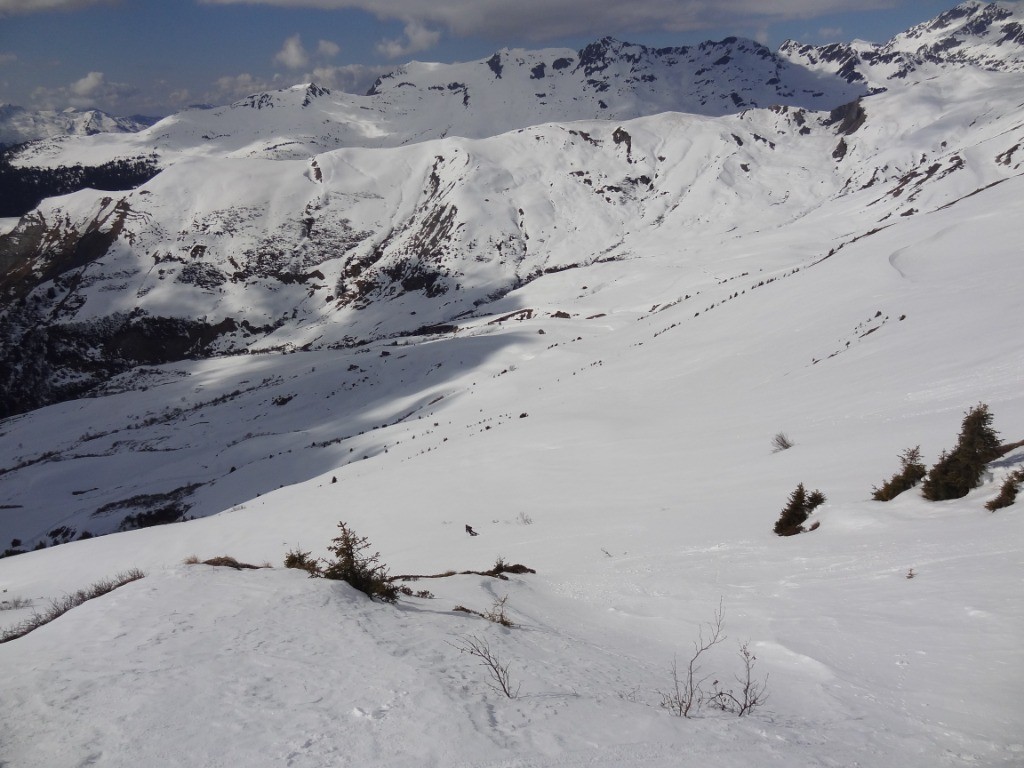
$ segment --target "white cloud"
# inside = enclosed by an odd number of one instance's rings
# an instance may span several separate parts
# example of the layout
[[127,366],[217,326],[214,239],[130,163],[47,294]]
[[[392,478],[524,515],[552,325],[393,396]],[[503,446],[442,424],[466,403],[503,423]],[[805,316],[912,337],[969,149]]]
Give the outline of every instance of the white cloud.
[[7,52],[0,52],[0,65],[12,62],[17,61],[18,57],[15,53]]
[[242,74],[221,77],[216,80],[214,90],[205,94],[205,99],[214,103],[222,103],[226,101],[233,101],[258,92],[272,90],[278,87],[275,83],[254,77],[249,73],[240,73]]
[[104,85],[105,78],[102,72],[91,71],[84,77],[70,85],[70,92],[76,96],[83,97],[91,97],[98,93]]
[[107,81],[103,72],[93,71],[68,85],[54,88],[38,87],[32,91],[31,103],[35,108],[46,109],[61,109],[70,106],[80,109],[98,108],[110,112],[117,112],[125,101],[139,95],[139,89],[129,84]]
[[605,35],[612,29],[618,34],[643,31],[681,32],[719,27],[758,27],[796,19],[809,19],[838,12],[863,12],[902,5],[911,5],[918,0],[861,0],[857,4],[847,0],[777,0],[771,4],[760,0],[635,0],[627,3],[595,3],[591,0],[519,0],[513,4],[505,0],[320,0],[199,0],[211,4],[262,4],[282,7],[361,10],[383,19],[400,20],[419,35],[406,34],[405,39],[383,41],[378,48],[387,55],[395,56],[429,47],[432,30],[445,30],[457,36],[481,35],[496,39],[518,36],[538,40],[574,35]]
[[282,48],[274,57],[274,61],[279,63],[290,69],[300,69],[309,65],[309,57],[303,45],[299,34],[294,34],[286,39]]
[[428,49],[436,45],[440,38],[440,32],[429,29],[416,22],[408,22],[404,29],[404,39],[384,39],[376,47],[377,51],[388,58],[397,58]]
[[823,27],[818,30],[818,38],[824,40],[833,41],[842,39],[843,35],[843,29],[838,27]]
[[318,55],[325,58],[332,58],[338,55],[341,49],[336,43],[328,40],[319,40],[317,50]]
[[190,100],[190,94],[189,90],[185,88],[181,88],[170,92],[167,97],[167,101],[171,104],[177,106],[185,106]]

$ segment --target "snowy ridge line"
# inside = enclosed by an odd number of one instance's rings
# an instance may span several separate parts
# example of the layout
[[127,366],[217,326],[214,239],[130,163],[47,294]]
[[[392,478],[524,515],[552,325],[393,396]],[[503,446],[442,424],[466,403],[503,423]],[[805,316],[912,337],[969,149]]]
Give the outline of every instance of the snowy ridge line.
[[80,162],[90,165],[157,152],[164,166],[188,156],[287,159],[306,158],[341,147],[393,147],[453,136],[482,138],[550,122],[602,119],[619,121],[671,111],[718,116],[777,105],[825,111],[869,94],[909,86],[960,68],[1013,73],[1024,71],[1024,15],[1017,5],[969,1],[882,44],[857,42],[814,47],[787,40],[776,53],[751,40],[733,37],[686,47],[651,48],[606,37],[580,49],[502,50],[485,60],[452,64],[411,62],[382,77],[365,96],[330,91],[314,83],[298,84],[282,90],[251,95],[228,106],[185,110],[131,135],[104,134],[36,142],[23,150],[16,162],[34,166],[57,166]]

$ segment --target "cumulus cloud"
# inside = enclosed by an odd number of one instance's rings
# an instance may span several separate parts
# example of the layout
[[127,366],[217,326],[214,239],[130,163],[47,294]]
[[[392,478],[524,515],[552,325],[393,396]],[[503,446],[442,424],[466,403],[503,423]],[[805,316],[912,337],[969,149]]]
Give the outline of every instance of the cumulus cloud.
[[117,0],[0,0],[0,17],[19,14],[27,14],[58,10],[74,10],[94,5],[109,4]]
[[[291,70],[299,70],[309,67],[311,61],[314,57],[303,45],[300,34],[296,33],[285,40],[281,49],[273,56],[273,61]],[[322,39],[318,41],[315,53],[315,57],[321,64],[338,55],[341,49],[337,44],[329,40]]]
[[191,98],[188,90],[165,80],[158,80],[147,83],[144,88],[134,84],[112,81],[102,72],[92,71],[66,85],[54,87],[40,86],[32,90],[26,105],[34,109],[59,111],[71,107],[78,109],[98,109],[114,115],[132,114],[165,115],[186,105]]
[[141,91],[131,84],[108,81],[102,72],[93,71],[68,85],[54,88],[38,87],[32,92],[32,105],[44,109],[62,109],[67,106],[83,109],[98,108],[107,111],[117,111],[127,100],[137,96]]
[[254,77],[249,73],[240,73],[242,74],[219,77],[215,82],[214,89],[206,94],[206,99],[214,103],[222,103],[228,101],[233,101],[258,92],[276,89],[279,85],[274,82]]
[[756,27],[794,19],[810,19],[838,12],[862,12],[901,5],[911,5],[917,0],[861,0],[857,4],[847,0],[778,0],[770,4],[761,0],[636,0],[626,3],[595,3],[591,0],[520,0],[513,4],[505,0],[319,0],[200,0],[210,4],[261,4],[288,7],[361,10],[381,18],[402,21],[420,33],[415,40],[407,31],[405,39],[381,42],[382,50],[386,55],[402,55],[401,51],[423,50],[434,30],[442,29],[459,36],[480,35],[500,39],[515,36],[538,40],[574,35],[602,35],[613,29],[616,33],[648,31],[682,32],[717,27]]
[[105,77],[102,72],[91,71],[84,77],[70,85],[70,90],[72,94],[81,97],[91,97],[100,92],[104,85]]
[[328,40],[319,40],[317,50],[318,55],[324,58],[332,58],[338,55],[341,49],[336,43]]
[[181,88],[172,91],[168,94],[167,99],[168,103],[179,107],[188,104],[191,98],[190,91],[186,88]]
[[281,50],[274,57],[274,61],[281,64],[290,69],[300,69],[309,65],[309,57],[303,45],[299,34],[294,34],[286,39]]
[[396,58],[432,48],[440,39],[440,32],[429,29],[416,22],[408,22],[404,29],[404,38],[394,39],[386,39],[377,44],[376,48],[379,53],[389,58]]

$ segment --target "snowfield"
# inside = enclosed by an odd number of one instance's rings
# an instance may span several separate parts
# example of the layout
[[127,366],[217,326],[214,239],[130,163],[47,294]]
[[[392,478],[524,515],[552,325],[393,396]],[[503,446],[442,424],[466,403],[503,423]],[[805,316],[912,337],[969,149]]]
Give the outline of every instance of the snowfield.
[[[36,604],[133,566],[150,576],[73,610],[52,624],[0,647],[4,665],[2,755],[13,765],[495,765],[1019,765],[1024,751],[1018,728],[1024,615],[1017,593],[1024,569],[1024,523],[1016,505],[992,514],[982,507],[1024,455],[1021,448],[996,463],[983,486],[957,502],[927,503],[914,490],[887,504],[869,501],[870,489],[896,470],[896,453],[919,442],[928,463],[953,444],[964,408],[984,400],[1005,438],[1019,437],[1024,421],[1021,393],[1019,220],[1003,221],[991,239],[993,211],[1011,206],[1020,185],[1009,182],[959,203],[958,226],[937,237],[926,219],[861,240],[822,263],[695,317],[688,301],[648,316],[627,310],[628,280],[615,281],[619,310],[589,321],[594,298],[580,299],[579,316],[482,323],[464,337],[342,353],[233,358],[185,365],[183,375],[154,387],[169,404],[232,389],[240,379],[279,375],[294,401],[247,412],[231,401],[232,417],[200,409],[166,431],[167,451],[92,458],[94,486],[123,482],[136,473],[187,476],[184,461],[216,461],[210,418],[244,422],[264,433],[233,474],[222,465],[226,512],[201,520],[77,542],[0,561],[0,586]],[[280,567],[284,553],[297,546],[323,554],[341,519],[369,538],[396,575],[489,568],[498,555],[538,570],[505,582],[473,575],[409,583],[435,592],[434,600],[405,598],[395,607],[374,603],[340,583],[317,581]],[[749,640],[771,697],[745,719],[711,711],[680,720],[659,707],[674,656],[683,659],[721,602],[728,637],[705,667],[728,684],[739,670],[736,642]],[[5,424],[8,433],[30,423],[39,441],[81,422],[115,424],[147,395],[136,391],[56,406]],[[788,493],[801,480],[829,496],[816,532],[780,540],[770,529]],[[383,394],[337,416],[320,374],[342,375],[353,358],[375,372]],[[452,646],[470,634],[487,639],[523,688],[515,701],[489,690],[485,669]],[[566,272],[505,298],[506,306],[550,307],[566,295]],[[460,604],[482,612],[507,593],[514,630],[450,610]],[[222,554],[277,568],[243,572],[181,562]],[[301,450],[316,439],[355,430],[354,421],[366,430],[329,448]],[[312,472],[316,476],[252,499],[248,492]],[[769,439],[783,429],[795,447],[772,454]],[[59,473],[33,491],[57,496]],[[979,241],[987,247],[970,260],[962,253]],[[30,610],[0,613],[8,625]],[[287,433],[287,409],[302,429]]]
[[[917,487],[884,504],[870,494],[898,469],[898,454],[918,444],[929,467],[954,445],[965,411],[986,402],[1004,444],[1024,440],[1024,216],[1024,90],[1018,74],[961,67],[861,100],[867,118],[849,133],[826,112],[759,109],[717,117],[664,113],[627,120],[554,123],[477,139],[450,137],[399,147],[330,149],[302,159],[184,158],[125,199],[132,208],[110,250],[82,269],[75,308],[52,305],[77,323],[138,306],[173,316],[247,319],[267,333],[219,340],[230,354],[134,367],[79,398],[0,420],[0,542],[51,546],[0,560],[0,632],[16,626],[57,598],[134,567],[148,574],[0,647],[0,766],[302,766],[572,768],[587,766],[1013,768],[1023,765],[1024,501],[991,513],[984,506],[1024,461],[1023,446],[990,463],[980,486],[958,501],[926,502]],[[363,307],[323,299],[311,285],[264,276],[208,286],[174,280],[187,263],[223,270],[266,237],[298,264],[312,246],[289,229],[318,200],[317,225],[339,237],[315,282],[333,292],[356,259],[376,254],[381,275],[411,254],[432,214],[457,209],[431,256],[462,284],[445,295],[383,282]],[[537,571],[501,579],[472,573],[404,582],[434,594],[388,604],[282,565],[292,549],[324,556],[341,520],[368,539],[395,576],[489,570],[499,558]],[[768,700],[742,718],[707,706],[681,719],[661,704],[719,610],[726,639],[701,657],[701,677],[737,692],[745,643]],[[35,212],[66,234],[112,213],[119,201],[86,190],[46,202]],[[797,483],[826,494],[813,531],[781,539],[771,528]],[[494,689],[486,667],[464,648],[482,641],[508,669],[515,698]],[[185,562],[224,555],[267,568],[239,570]],[[486,612],[503,598],[513,628],[453,608]],[[29,301],[47,309],[47,280],[31,290]],[[133,530],[162,516],[198,519]],[[180,262],[152,257],[201,245]],[[779,431],[795,445],[772,451]]]

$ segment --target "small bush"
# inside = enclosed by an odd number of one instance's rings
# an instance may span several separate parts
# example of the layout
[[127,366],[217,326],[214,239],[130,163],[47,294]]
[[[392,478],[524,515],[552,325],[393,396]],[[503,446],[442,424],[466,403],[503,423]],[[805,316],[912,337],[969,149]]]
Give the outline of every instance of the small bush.
[[219,567],[229,567],[236,570],[249,569],[260,569],[267,566],[259,566],[247,563],[241,562],[229,555],[215,557],[204,561],[201,564]]
[[126,584],[143,578],[146,573],[136,568],[118,574],[111,579],[104,579],[87,588],[51,601],[50,607],[42,613],[38,612],[25,621],[0,633],[0,643],[4,643],[24,636],[38,628],[53,621],[69,611],[87,601],[104,595]]
[[[367,554],[370,545],[367,538],[358,536],[343,522],[338,522],[340,534],[332,540],[332,545],[327,549],[336,557],[333,561],[325,559],[313,559],[311,553],[295,549],[288,552],[284,560],[284,567],[305,570],[311,577],[345,581],[371,598],[390,603],[396,602],[401,594],[412,594],[411,590],[407,591],[391,583],[387,567],[379,561],[379,553]],[[421,597],[434,597],[427,589],[415,594]]]
[[827,498],[818,489],[808,494],[801,482],[791,494],[774,527],[774,532],[780,536],[788,536],[803,532],[803,525],[813,510],[825,502]]
[[749,641],[740,645],[739,654],[743,661],[744,673],[734,678],[740,687],[737,693],[730,689],[720,688],[717,679],[713,684],[713,692],[709,699],[711,704],[724,711],[732,712],[740,717],[750,713],[764,704],[768,700],[767,689],[768,675],[759,680],[754,678],[754,669],[757,659],[749,647]]
[[993,511],[1010,506],[1015,502],[1017,494],[1022,484],[1024,484],[1024,469],[1018,469],[1007,476],[1000,489],[999,495],[985,504],[986,509]]
[[872,499],[879,501],[889,501],[905,491],[911,489],[927,475],[927,469],[921,461],[920,446],[906,449],[899,457],[901,468],[899,472],[895,474],[879,488],[873,488]]
[[405,585],[401,585],[397,587],[398,592],[408,597],[415,597],[423,599],[434,599],[435,595],[430,591],[425,589],[416,591],[414,591],[409,587]]
[[466,613],[480,617],[509,628],[515,628],[518,626],[508,617],[505,606],[508,598],[508,594],[501,598],[495,598],[491,608],[485,612],[481,612],[467,607],[460,604],[453,607],[453,611]]
[[513,628],[517,626],[508,616],[506,610],[506,603],[509,595],[505,595],[504,597],[495,599],[490,610],[481,614],[483,618],[509,628]]
[[502,663],[485,638],[470,635],[459,638],[459,643],[449,643],[461,653],[466,653],[479,659],[481,664],[487,671],[490,678],[488,686],[510,699],[514,699],[518,697],[521,685],[513,683],[510,671],[510,662]]
[[297,549],[287,552],[284,561],[284,567],[288,568],[304,570],[312,577],[321,577],[322,573],[318,561],[312,558],[310,552],[304,552]]
[[391,604],[398,600],[399,590],[389,579],[387,566],[379,562],[379,553],[367,554],[370,545],[367,538],[358,536],[343,522],[339,522],[340,534],[332,540],[332,546],[327,549],[336,556],[334,561],[326,561],[321,570],[322,578],[343,580],[356,589],[366,594],[372,599],[377,599]]
[[20,609],[30,607],[32,604],[32,599],[15,596],[7,599],[0,600],[0,611]]
[[679,717],[690,717],[691,712],[695,712],[708,700],[704,687],[706,682],[712,675],[701,675],[703,655],[726,639],[723,629],[723,612],[720,604],[713,620],[700,627],[697,640],[693,642],[693,652],[685,668],[680,670],[677,657],[673,659],[671,670],[672,688],[668,691],[658,691],[661,698],[661,706]]
[[965,414],[957,444],[952,451],[942,453],[939,460],[930,470],[922,485],[922,493],[927,500],[936,501],[962,498],[980,483],[986,464],[1001,455],[998,433],[990,427],[993,417],[986,404],[980,404]]
[[773,437],[772,442],[773,453],[786,450],[794,446],[796,444],[783,432],[779,432]]
[[[767,675],[761,679],[756,679],[754,669],[757,660],[749,646],[749,641],[740,645],[739,654],[743,662],[743,673],[735,678],[740,687],[738,691],[723,688],[714,674],[703,674],[702,669],[707,653],[728,638],[724,632],[723,611],[720,603],[712,621],[707,622],[699,628],[697,640],[692,643],[693,651],[685,667],[681,669],[675,657],[671,669],[671,688],[667,691],[657,691],[661,697],[661,706],[679,717],[690,718],[706,705],[720,710],[734,713],[741,717],[762,706],[767,700]],[[709,691],[708,680],[712,680]]]

